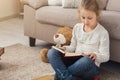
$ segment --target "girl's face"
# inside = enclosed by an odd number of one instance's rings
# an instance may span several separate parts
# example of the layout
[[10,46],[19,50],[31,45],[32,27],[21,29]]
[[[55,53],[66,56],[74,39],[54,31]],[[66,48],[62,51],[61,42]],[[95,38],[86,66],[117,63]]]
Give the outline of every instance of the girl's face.
[[83,8],[81,8],[80,13],[80,18],[82,23],[84,23],[84,26],[94,28],[97,24],[97,16],[95,12],[88,10],[87,10]]

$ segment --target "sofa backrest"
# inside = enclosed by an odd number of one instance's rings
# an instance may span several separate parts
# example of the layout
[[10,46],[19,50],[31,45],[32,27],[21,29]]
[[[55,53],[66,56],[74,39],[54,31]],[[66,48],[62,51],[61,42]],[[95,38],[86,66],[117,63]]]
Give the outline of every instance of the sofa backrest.
[[106,10],[119,11],[120,11],[120,0],[108,0],[107,7],[106,5]]

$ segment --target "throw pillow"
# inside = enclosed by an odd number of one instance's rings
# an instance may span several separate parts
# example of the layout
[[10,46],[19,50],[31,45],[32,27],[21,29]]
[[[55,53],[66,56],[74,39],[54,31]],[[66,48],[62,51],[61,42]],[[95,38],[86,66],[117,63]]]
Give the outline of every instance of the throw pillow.
[[82,0],[62,0],[62,7],[65,8],[77,8]]
[[34,8],[38,8],[42,6],[48,5],[48,0],[28,0],[29,5],[33,7]]
[[29,1],[28,3],[29,0],[22,0],[23,4],[29,4]]
[[97,0],[98,6],[99,4],[100,9],[105,9],[107,4],[107,0]]
[[[80,4],[80,2],[83,0],[62,0],[62,7],[65,8],[78,8]],[[106,6],[107,0],[97,0],[98,6],[99,4],[100,9],[104,9]]]
[[120,0],[109,0],[106,8],[108,10],[116,11],[120,11],[120,7],[119,3],[120,5]]
[[61,6],[62,4],[62,0],[48,0],[48,5],[53,6]]

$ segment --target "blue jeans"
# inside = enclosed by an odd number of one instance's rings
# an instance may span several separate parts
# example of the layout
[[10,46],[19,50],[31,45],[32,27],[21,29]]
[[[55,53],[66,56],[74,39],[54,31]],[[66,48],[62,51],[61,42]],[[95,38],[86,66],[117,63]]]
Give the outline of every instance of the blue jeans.
[[58,51],[52,48],[52,49],[49,50],[47,55],[49,62],[55,71],[56,72],[56,76],[58,79],[59,80],[74,80],[74,77],[79,77],[83,79],[84,80],[90,80],[95,76],[97,75],[99,71],[97,66],[95,65],[94,61],[87,56],[72,58],[74,57],[65,57]]

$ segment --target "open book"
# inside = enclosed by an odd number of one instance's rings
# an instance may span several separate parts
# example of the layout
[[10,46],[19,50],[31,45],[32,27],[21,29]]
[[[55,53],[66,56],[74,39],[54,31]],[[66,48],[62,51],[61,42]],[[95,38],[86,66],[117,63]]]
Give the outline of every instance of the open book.
[[84,56],[84,54],[82,53],[71,53],[64,51],[60,49],[55,46],[53,46],[51,47],[59,51],[65,55],[65,57],[69,57],[80,56]]

